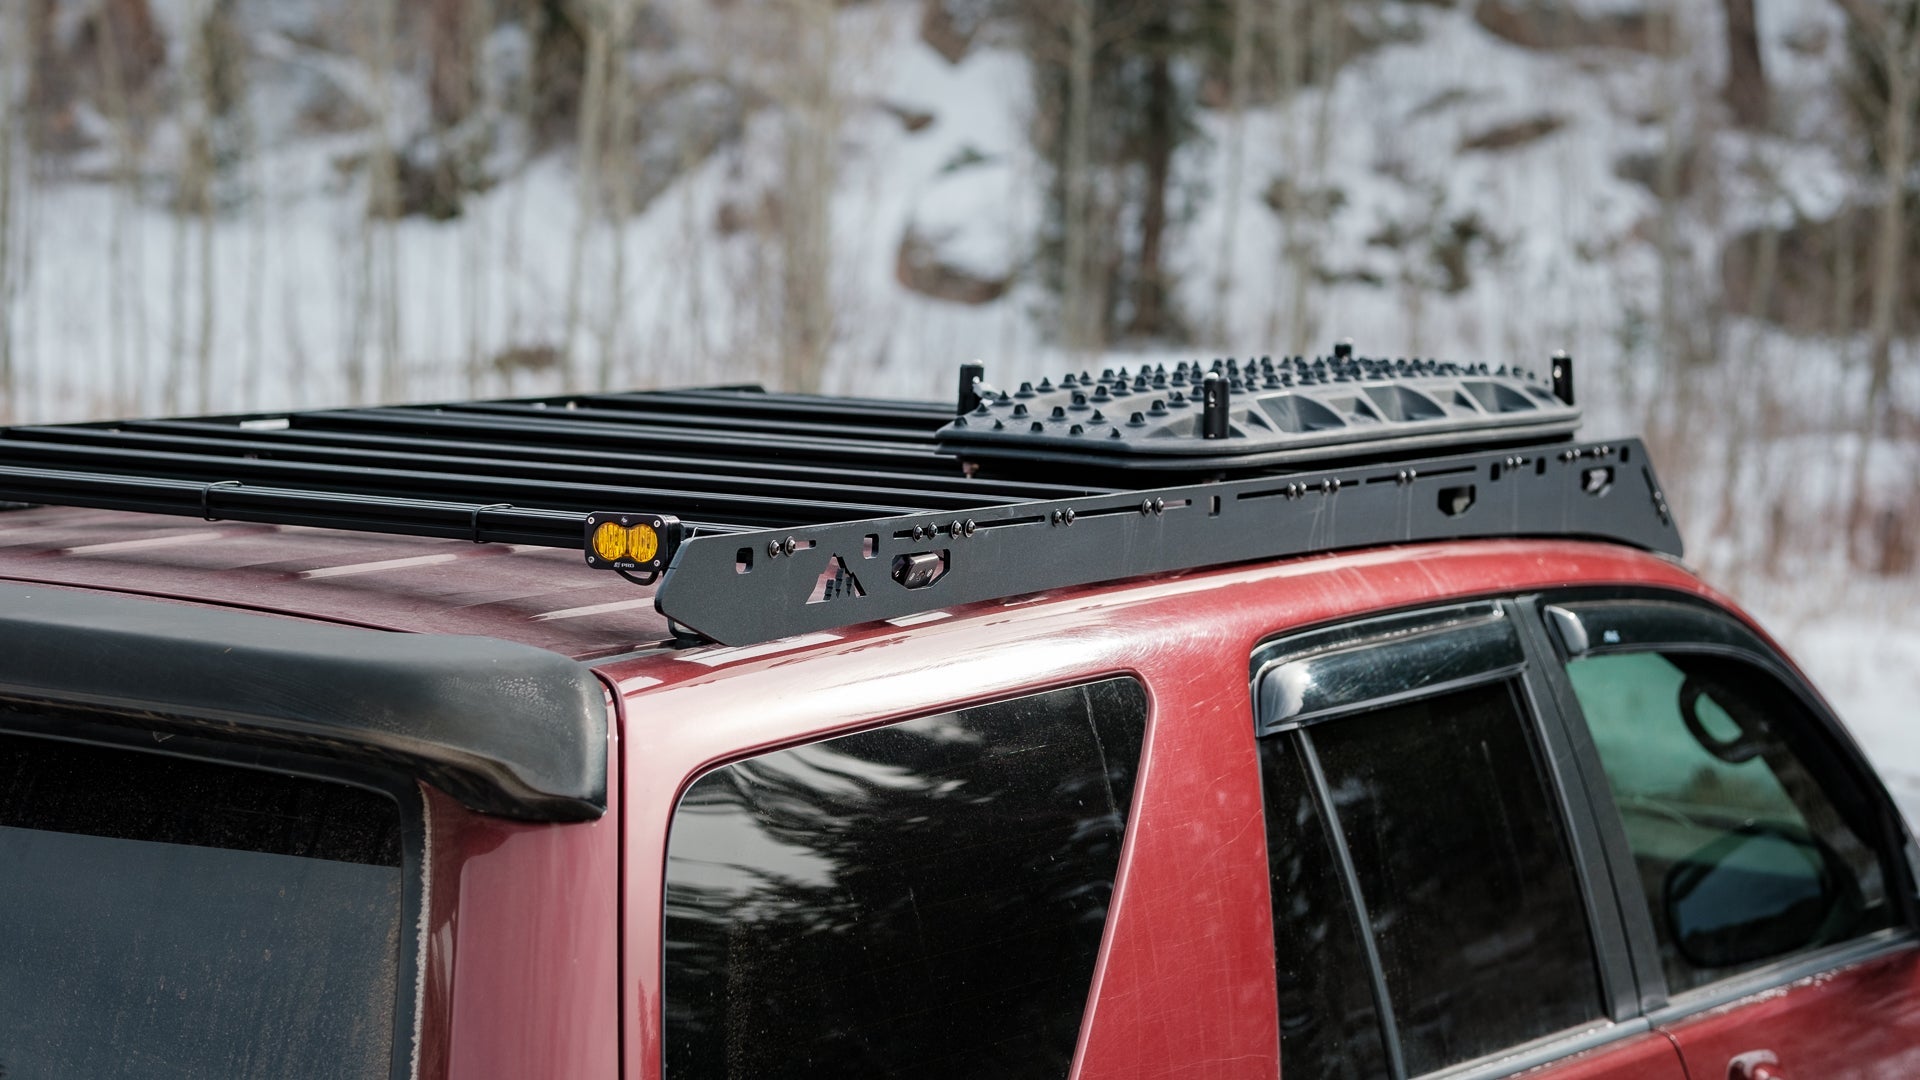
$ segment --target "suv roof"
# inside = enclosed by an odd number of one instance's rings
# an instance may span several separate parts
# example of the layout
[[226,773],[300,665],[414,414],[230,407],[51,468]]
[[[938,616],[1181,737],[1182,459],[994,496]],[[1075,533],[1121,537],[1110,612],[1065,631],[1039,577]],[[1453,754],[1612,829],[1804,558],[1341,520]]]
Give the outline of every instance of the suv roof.
[[[1264,558],[1418,540],[1519,536],[1597,538],[1677,555],[1682,547],[1644,449],[1637,442],[1575,443],[1571,361],[1557,355],[1548,385],[1521,371],[1354,358],[1344,346],[1331,358],[1089,371],[997,392],[968,364],[954,405],[774,394],[747,387],[0,429],[0,498],[202,518],[188,526],[154,517],[34,509],[12,517],[0,537],[0,567],[16,579],[106,587],[396,629],[490,634],[589,659],[680,636],[740,645],[1030,592]],[[611,577],[567,567],[554,549],[584,550],[587,567],[617,572],[646,591],[607,590]]]

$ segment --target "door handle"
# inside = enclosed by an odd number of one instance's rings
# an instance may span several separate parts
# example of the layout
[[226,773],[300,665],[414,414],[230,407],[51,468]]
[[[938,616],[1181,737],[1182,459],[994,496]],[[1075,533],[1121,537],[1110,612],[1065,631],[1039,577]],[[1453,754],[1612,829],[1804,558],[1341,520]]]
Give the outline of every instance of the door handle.
[[1727,1072],[1728,1080],[1786,1080],[1785,1074],[1780,1070],[1778,1058],[1772,1051],[1762,1049],[1742,1053],[1730,1059]]

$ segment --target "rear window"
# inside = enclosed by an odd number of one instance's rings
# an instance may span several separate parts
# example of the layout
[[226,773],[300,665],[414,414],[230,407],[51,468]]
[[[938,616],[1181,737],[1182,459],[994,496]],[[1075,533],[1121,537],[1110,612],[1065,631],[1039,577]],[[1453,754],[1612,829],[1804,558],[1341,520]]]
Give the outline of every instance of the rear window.
[[761,756],[715,770],[694,782],[675,814],[669,847],[665,927],[666,1071],[672,1077],[1061,1077],[1069,1068],[1111,896],[1147,713],[1144,690],[1133,680],[1116,679],[923,718]]
[[394,799],[358,787],[136,751],[0,733],[0,1075],[25,1078],[358,1077],[390,1075],[396,1058],[395,1019],[403,911],[402,818]]

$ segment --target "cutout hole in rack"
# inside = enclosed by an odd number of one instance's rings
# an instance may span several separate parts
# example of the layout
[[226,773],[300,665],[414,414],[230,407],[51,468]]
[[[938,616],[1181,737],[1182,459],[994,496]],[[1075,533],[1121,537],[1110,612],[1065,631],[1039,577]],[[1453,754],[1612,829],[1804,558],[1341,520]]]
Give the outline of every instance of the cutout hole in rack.
[[754,552],[751,547],[743,547],[736,550],[735,573],[740,574],[750,573],[752,569]]
[[1448,517],[1458,517],[1467,512],[1474,504],[1476,497],[1475,485],[1464,485],[1440,489],[1438,496],[1438,505],[1441,512]]
[[870,532],[863,537],[862,548],[862,558],[867,559],[873,558],[877,555],[879,546],[879,534]]
[[1220,496],[1215,495],[1210,497],[1210,503],[1209,516],[1219,516],[1222,509],[1222,501]]

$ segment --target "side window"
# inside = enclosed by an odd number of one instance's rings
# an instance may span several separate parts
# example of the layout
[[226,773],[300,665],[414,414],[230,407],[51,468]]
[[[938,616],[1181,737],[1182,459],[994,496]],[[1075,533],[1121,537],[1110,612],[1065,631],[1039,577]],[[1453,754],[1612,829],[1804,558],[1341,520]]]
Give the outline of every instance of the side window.
[[1308,732],[1323,762],[1339,825],[1348,845],[1378,950],[1409,1076],[1423,1074],[1603,1018],[1601,985],[1569,849],[1513,686],[1503,682],[1400,705]]
[[1853,939],[1892,924],[1886,874],[1870,838],[1877,832],[1869,805],[1856,794],[1835,798],[1848,785],[1835,760],[1812,741],[1816,725],[1787,688],[1757,666],[1719,654],[1637,651],[1577,657],[1567,669],[1621,816],[1655,926],[1669,991],[1677,994],[1793,954]]
[[405,894],[401,812],[393,799],[355,786],[128,750],[0,733],[0,1035],[0,1072],[20,1077],[193,1076],[383,1076],[406,1073],[411,1039],[396,1033],[396,997],[410,1016],[411,992],[400,980]]
[[693,783],[675,813],[669,841],[665,917],[665,1073],[679,1077],[1063,1076],[1070,1065],[1114,882],[1146,720],[1145,690],[1131,679],[1115,679],[914,720],[771,753],[711,771]]
[[1517,678],[1523,659],[1512,627],[1499,611],[1485,607],[1474,617],[1448,615],[1431,633],[1394,624],[1372,641],[1338,643],[1318,655],[1268,666],[1261,678],[1261,760],[1269,845],[1283,1072],[1311,1076],[1418,1076],[1604,1020],[1607,1006],[1572,851]]

